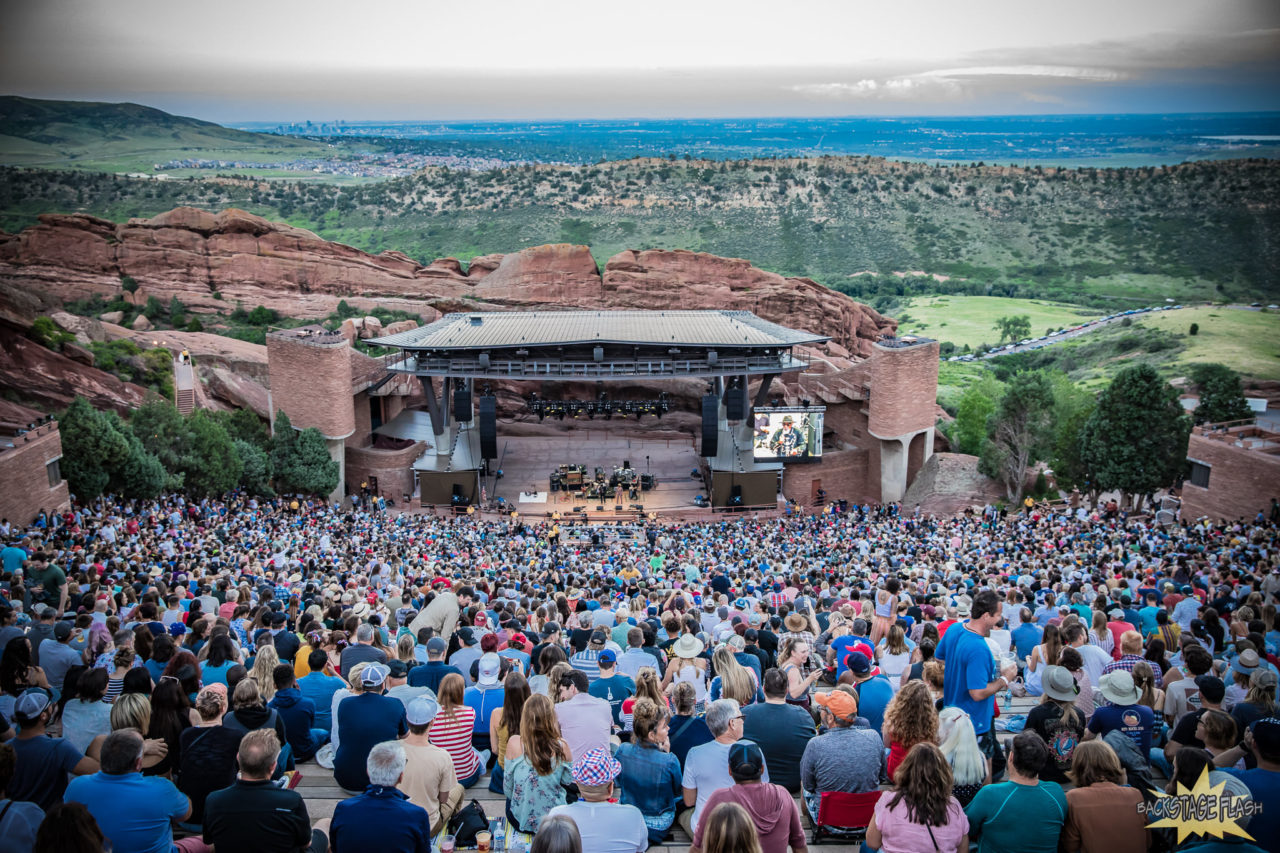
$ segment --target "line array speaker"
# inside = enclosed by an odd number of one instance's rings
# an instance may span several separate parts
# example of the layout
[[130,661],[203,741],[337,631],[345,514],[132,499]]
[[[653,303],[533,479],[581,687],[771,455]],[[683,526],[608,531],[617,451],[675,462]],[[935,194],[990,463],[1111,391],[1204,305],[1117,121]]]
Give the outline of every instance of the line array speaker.
[[469,423],[473,418],[472,393],[470,389],[460,387],[455,389],[454,394],[454,419],[459,423]]
[[715,457],[718,452],[718,418],[719,398],[714,394],[707,394],[702,399],[702,432],[701,455],[705,457]]
[[497,446],[496,397],[486,395],[479,398],[478,405],[481,458],[488,460],[496,459],[498,455]]

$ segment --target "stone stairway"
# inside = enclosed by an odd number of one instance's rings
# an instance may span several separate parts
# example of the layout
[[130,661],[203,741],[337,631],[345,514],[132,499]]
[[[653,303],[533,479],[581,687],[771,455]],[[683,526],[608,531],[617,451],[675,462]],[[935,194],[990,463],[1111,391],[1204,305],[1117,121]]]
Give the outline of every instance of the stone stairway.
[[175,359],[173,363],[174,375],[175,399],[176,408],[181,415],[188,415],[194,410],[196,403],[195,379],[193,365],[188,361]]

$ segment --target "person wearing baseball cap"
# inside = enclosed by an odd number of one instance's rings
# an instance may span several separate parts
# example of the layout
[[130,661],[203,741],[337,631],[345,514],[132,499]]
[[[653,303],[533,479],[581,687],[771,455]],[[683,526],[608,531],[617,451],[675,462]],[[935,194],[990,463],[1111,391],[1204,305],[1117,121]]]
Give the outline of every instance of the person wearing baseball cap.
[[426,643],[427,662],[411,669],[408,676],[408,685],[415,687],[427,687],[434,693],[438,692],[439,685],[445,676],[452,673],[463,677],[465,683],[466,677],[459,668],[445,662],[444,658],[447,650],[446,640],[434,635]]
[[810,740],[801,759],[801,779],[806,807],[815,824],[822,792],[829,791],[860,793],[877,790],[885,765],[884,744],[879,732],[867,726],[865,718],[859,716],[859,698],[854,686],[842,685],[829,692],[814,694],[814,700],[821,710],[822,722],[829,731]]
[[497,654],[518,664],[521,674],[530,675],[531,658],[529,654],[531,645],[527,637],[519,631],[514,631],[508,639],[506,647],[499,650]]
[[573,804],[556,806],[549,811],[547,817],[564,816],[574,821],[582,838],[582,850],[603,853],[641,853],[649,847],[648,830],[641,812],[637,807],[609,802],[614,797],[615,781],[622,769],[621,764],[613,758],[608,749],[594,748],[585,752],[573,762],[570,773],[580,792],[580,799]]
[[[710,814],[722,803],[733,803],[742,807],[750,817],[755,826],[761,849],[765,851],[786,851],[789,845],[792,851],[806,851],[807,844],[799,812],[794,799],[782,786],[761,781],[765,765],[765,759],[761,747],[753,741],[742,739],[730,747],[728,758],[729,772],[735,784],[714,792],[705,804],[706,813]],[[706,821],[701,821],[694,836],[692,849],[703,850]]]
[[338,729],[338,747],[335,754],[333,770],[335,781],[347,791],[355,793],[363,791],[369,784],[366,763],[371,750],[377,744],[404,736],[408,731],[405,705],[398,700],[384,695],[385,683],[390,670],[385,664],[371,663],[366,665],[360,675],[363,692],[344,698],[339,704],[334,724]]
[[475,710],[472,739],[472,745],[480,754],[489,757],[494,751],[490,735],[490,719],[496,710],[503,707],[505,696],[505,690],[501,682],[503,665],[503,659],[493,652],[481,656],[477,665],[477,679],[475,685],[466,689],[464,696],[465,704]]
[[16,754],[16,768],[4,794],[11,800],[33,802],[45,811],[62,800],[68,781],[68,774],[79,776],[98,772],[98,761],[83,754],[65,738],[46,737],[46,728],[56,709],[48,691],[43,688],[29,688],[19,695],[13,706],[13,718],[18,730],[17,736],[9,742]]
[[425,809],[429,815],[433,836],[443,828],[460,807],[466,790],[458,782],[452,758],[446,750],[430,743],[428,730],[439,710],[438,702],[429,696],[421,695],[409,701],[406,712],[409,733],[401,742],[405,751],[406,761],[403,779],[397,787],[408,796],[410,802]]

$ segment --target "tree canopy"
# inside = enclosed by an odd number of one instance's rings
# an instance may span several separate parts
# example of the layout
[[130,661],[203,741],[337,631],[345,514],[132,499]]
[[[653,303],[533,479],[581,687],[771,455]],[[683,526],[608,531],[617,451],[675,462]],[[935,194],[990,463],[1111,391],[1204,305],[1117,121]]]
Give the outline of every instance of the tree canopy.
[[1193,365],[1189,375],[1199,390],[1199,403],[1193,414],[1196,423],[1218,423],[1248,419],[1254,416],[1245,398],[1240,377],[1237,373],[1224,365],[1215,363]]
[[1171,485],[1184,467],[1191,424],[1178,402],[1178,392],[1149,365],[1138,364],[1122,369],[1100,396],[1096,408],[1087,420],[1081,434],[1080,452],[1085,469],[1089,472],[1091,486],[1103,491],[1118,490],[1124,494],[1150,495],[1160,488]]
[[1016,374],[1011,380],[995,412],[988,421],[987,439],[983,446],[980,465],[981,471],[1003,482],[1009,500],[1015,502],[1022,498],[1027,467],[1046,456],[1052,437],[1053,390],[1049,380],[1041,370]]

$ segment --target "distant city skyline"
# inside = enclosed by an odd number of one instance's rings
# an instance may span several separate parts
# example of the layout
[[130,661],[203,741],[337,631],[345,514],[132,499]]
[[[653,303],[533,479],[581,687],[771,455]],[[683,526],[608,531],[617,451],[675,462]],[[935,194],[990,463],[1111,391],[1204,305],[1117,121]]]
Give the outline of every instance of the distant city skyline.
[[225,0],[214,6],[143,0],[43,0],[5,4],[0,11],[0,93],[46,98],[135,102],[217,122],[390,121],[881,115],[885,116],[1262,111],[1280,109],[1280,3],[1267,0],[1079,0],[1071,5],[1015,0],[814,0],[789,9],[757,0],[647,0],[643,3],[554,0],[538,4],[491,0],[452,4],[412,0],[370,0],[357,6],[332,0]]

